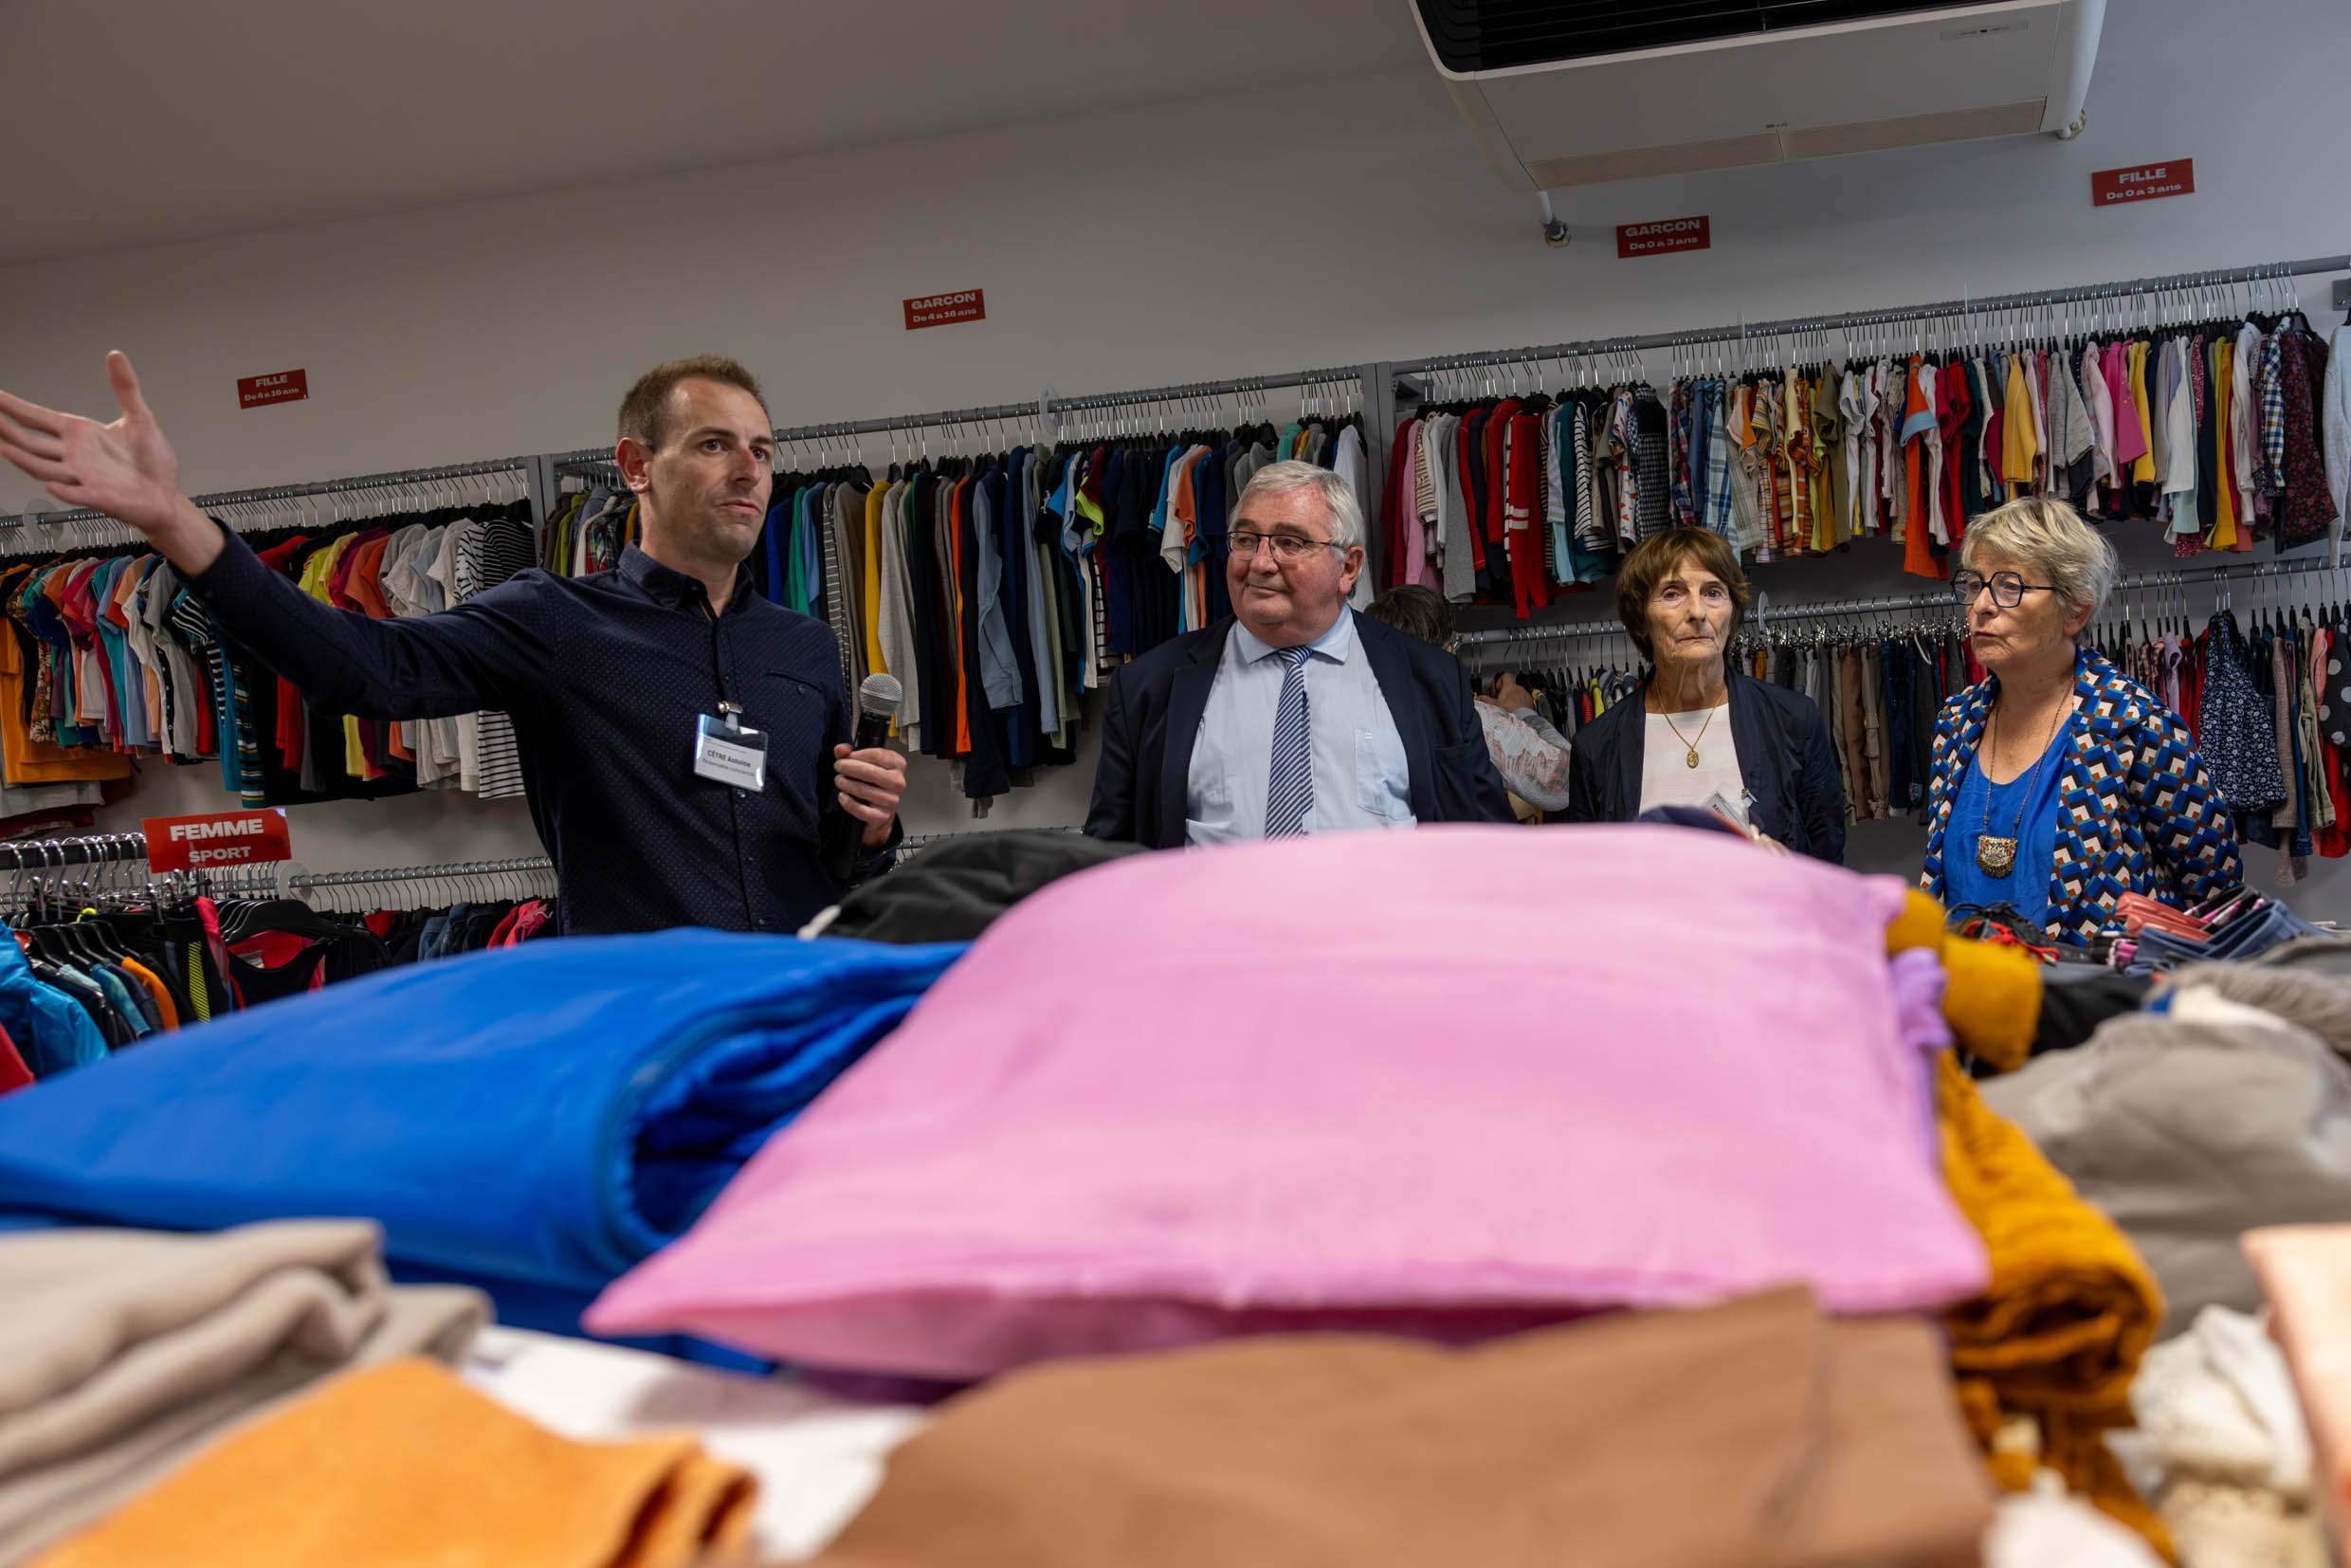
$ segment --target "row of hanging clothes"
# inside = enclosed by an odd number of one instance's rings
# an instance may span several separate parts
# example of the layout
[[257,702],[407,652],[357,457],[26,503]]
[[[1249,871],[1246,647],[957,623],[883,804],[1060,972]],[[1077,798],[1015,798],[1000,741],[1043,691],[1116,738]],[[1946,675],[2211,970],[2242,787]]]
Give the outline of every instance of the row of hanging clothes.
[[[2190,617],[2184,575],[2124,588],[2087,635],[2107,659],[2174,710],[2194,736],[2213,781],[2227,800],[2239,840],[2278,850],[2278,885],[2290,886],[2306,874],[2311,854],[2336,859],[2351,852],[2351,684],[2344,642],[2351,633],[2351,574],[2326,567],[2214,581],[2214,606],[2199,629]],[[2247,600],[2242,620],[2235,602]]]
[[1863,317],[1845,328],[1841,356],[1826,331],[1674,348],[1665,391],[1647,382],[1639,356],[1622,346],[1560,357],[1558,393],[1543,391],[1546,361],[1430,372],[1429,397],[1398,426],[1384,512],[1384,581],[1423,583],[1460,602],[1510,604],[1522,619],[1558,593],[1595,581],[1638,539],[1683,523],[1716,531],[1757,563],[1833,551],[1859,538],[1884,537],[1903,545],[1906,572],[1941,578],[1970,518],[2020,495],[2058,496],[2092,518],[2154,522],[2179,555],[2307,545],[2338,524],[2351,472],[2351,376],[2328,396],[2330,355],[2283,279],[1927,320]]
[[[0,757],[11,783],[126,780],[135,758],[218,766],[224,790],[246,804],[278,806],[329,799],[373,799],[427,789],[460,789],[490,799],[522,793],[512,723],[501,713],[386,723],[321,709],[232,643],[170,565],[118,523],[66,524],[65,546],[0,564],[0,599],[11,634],[0,647]],[[246,503],[222,513],[264,562],[322,603],[384,619],[429,614],[484,593],[531,562],[530,507],[510,475],[487,481],[422,480],[368,491]]]
[[507,946],[551,931],[553,877],[542,859],[327,875],[295,896],[265,866],[155,877],[147,873],[141,835],[118,834],[6,846],[9,880],[4,909],[13,942],[0,949],[0,1093],[197,1022],[400,964]]
[[1277,425],[1261,388],[1230,392],[1229,407],[1204,397],[1089,409],[1050,442],[1022,443],[999,426],[948,427],[934,453],[928,429],[890,433],[890,458],[878,476],[846,435],[786,443],[761,538],[749,562],[757,589],[776,603],[829,621],[841,647],[845,684],[853,690],[876,671],[897,677],[904,690],[898,729],[912,750],[957,764],[960,789],[981,813],[995,795],[1034,783],[1038,767],[1074,762],[1085,695],[1102,688],[1120,663],[1230,612],[1225,543],[1231,507],[1255,471],[1286,457],[1335,470],[1363,494],[1365,447],[1360,417],[1335,386],[1306,388],[1297,417]]
[[1730,655],[1747,674],[1809,697],[1821,715],[1835,757],[1848,823],[1906,816],[1924,825],[1935,726],[1942,705],[1983,675],[1965,648],[1966,622],[1962,607],[1929,605],[1898,610],[1848,611],[1750,625]]
[[[1750,621],[1728,656],[1745,675],[1808,695],[1822,716],[1836,760],[1848,822],[1910,816],[1924,823],[1924,792],[1930,774],[1934,725],[1941,705],[1983,674],[1966,653],[1964,615],[1957,606],[1927,606]],[[1539,631],[1470,647],[1480,690],[1492,691],[1495,675],[1505,668],[1533,701],[1536,713],[1566,738],[1615,702],[1636,697],[1645,666],[1615,628],[1563,632]]]

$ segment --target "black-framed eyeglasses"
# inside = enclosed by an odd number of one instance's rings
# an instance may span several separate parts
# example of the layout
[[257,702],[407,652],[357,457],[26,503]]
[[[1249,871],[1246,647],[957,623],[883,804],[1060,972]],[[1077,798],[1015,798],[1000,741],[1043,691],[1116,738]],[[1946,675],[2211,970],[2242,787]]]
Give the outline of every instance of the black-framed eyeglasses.
[[1989,588],[1996,607],[2011,610],[2020,605],[2027,592],[2054,592],[2053,586],[2026,583],[2018,573],[2008,571],[1995,573],[1989,576],[1970,571],[1955,573],[1950,582],[1956,597],[1962,603],[1972,603],[1980,593]]
[[1245,530],[1231,531],[1228,537],[1230,551],[1232,556],[1244,559],[1253,558],[1262,541],[1270,546],[1278,560],[1293,563],[1303,560],[1317,549],[1333,549],[1344,553],[1350,546],[1333,541],[1318,540],[1292,534],[1266,534]]

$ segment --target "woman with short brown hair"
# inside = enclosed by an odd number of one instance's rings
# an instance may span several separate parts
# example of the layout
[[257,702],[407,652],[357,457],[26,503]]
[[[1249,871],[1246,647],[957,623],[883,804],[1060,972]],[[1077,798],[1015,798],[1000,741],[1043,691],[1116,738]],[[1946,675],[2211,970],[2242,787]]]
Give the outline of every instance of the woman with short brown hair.
[[1703,806],[1716,796],[1742,810],[1756,833],[1798,852],[1841,864],[1846,810],[1832,751],[1817,707],[1802,694],[1759,682],[1730,667],[1726,655],[1751,597],[1735,552],[1720,535],[1685,526],[1645,539],[1627,556],[1618,572],[1615,602],[1629,635],[1651,666],[1639,690],[1580,729],[1572,741],[1570,821],[1628,821],[1660,806]]

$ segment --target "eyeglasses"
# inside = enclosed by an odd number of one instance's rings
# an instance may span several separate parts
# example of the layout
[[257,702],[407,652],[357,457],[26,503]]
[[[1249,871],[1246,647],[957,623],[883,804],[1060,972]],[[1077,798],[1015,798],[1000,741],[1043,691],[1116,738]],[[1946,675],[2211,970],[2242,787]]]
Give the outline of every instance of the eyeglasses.
[[1343,553],[1351,546],[1287,534],[1264,534],[1251,531],[1233,531],[1228,535],[1230,556],[1246,560],[1253,558],[1261,543],[1270,546],[1276,558],[1281,561],[1294,563],[1304,559],[1317,549],[1334,549]]
[[1989,589],[1996,606],[2002,609],[2013,609],[2021,604],[2026,592],[2054,592],[2053,585],[2039,585],[2025,583],[2018,573],[2003,571],[1987,576],[1971,571],[1961,571],[1952,575],[1951,584],[1956,597],[1962,603],[1972,603],[1980,592]]

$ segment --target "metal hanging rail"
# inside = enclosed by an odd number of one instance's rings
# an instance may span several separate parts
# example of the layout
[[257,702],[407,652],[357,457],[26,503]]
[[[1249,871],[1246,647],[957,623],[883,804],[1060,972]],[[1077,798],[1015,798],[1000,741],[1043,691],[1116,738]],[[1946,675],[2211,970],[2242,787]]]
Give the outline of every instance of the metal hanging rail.
[[1738,341],[2019,310],[2211,287],[2315,274],[2351,271],[2351,254],[2211,270],[2187,272],[2112,283],[1869,311],[1834,313],[1665,333],[1595,338],[1573,342],[1442,356],[1394,364],[1396,375],[1414,375],[1429,372]]
[[297,874],[287,878],[288,885],[299,892],[326,887],[367,885],[412,881],[544,872],[553,873],[552,861],[544,856],[528,857],[333,872]]
[[[2337,568],[2323,560],[2255,563],[2203,572],[2156,571],[2119,577],[2110,595],[2153,589],[2343,572],[2351,581],[2351,568]],[[1762,607],[1750,617],[1749,630],[1781,620],[1830,617],[1958,608],[1959,603],[1948,592],[1773,606],[1761,595]],[[1628,635],[1621,621],[1589,622],[1472,631],[1460,634],[1457,640],[1464,647],[1487,647],[1514,643]]]
[[[1217,398],[1280,388],[1310,386],[1359,387],[1363,373],[1359,365],[1171,385],[1132,391],[1062,397],[1048,395],[1034,401],[777,428],[773,433],[777,442],[816,443],[854,436],[911,429],[981,424],[1139,406]],[[560,469],[611,463],[613,447],[607,446],[553,454],[550,461]]]
[[[376,491],[501,473],[527,474],[533,459],[519,457],[397,470],[339,479],[215,493],[190,498],[198,507],[209,510],[313,497]],[[30,521],[45,525],[114,520],[108,515],[87,507],[61,512],[0,516],[0,531],[21,528]]]

